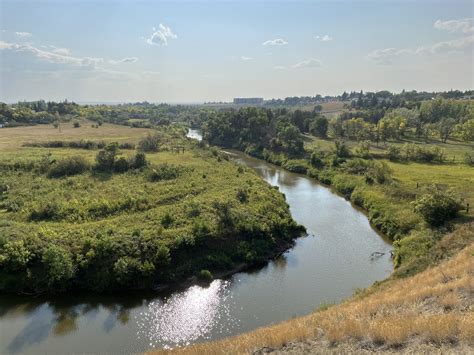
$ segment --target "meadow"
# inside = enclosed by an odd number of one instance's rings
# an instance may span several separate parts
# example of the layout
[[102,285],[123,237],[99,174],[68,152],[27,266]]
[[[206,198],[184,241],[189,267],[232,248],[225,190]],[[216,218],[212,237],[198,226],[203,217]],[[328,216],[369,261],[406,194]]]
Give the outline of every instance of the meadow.
[[[283,195],[258,178],[251,170],[237,166],[216,150],[201,148],[194,142],[185,139],[181,129],[170,127],[159,130],[160,145],[156,152],[145,152],[146,161],[136,168],[131,162],[142,156],[131,149],[117,149],[112,170],[99,170],[99,154],[105,155],[111,145],[101,149],[48,148],[24,146],[33,143],[39,144],[56,140],[73,142],[82,140],[129,143],[130,147],[158,131],[106,124],[94,129],[83,121],[80,128],[74,128],[71,122],[63,125],[61,132],[49,125],[0,129],[0,140],[2,147],[0,158],[1,177],[0,226],[2,231],[0,239],[0,290],[6,291],[36,293],[77,289],[104,290],[135,288],[151,288],[160,285],[177,283],[191,277],[196,281],[210,281],[215,274],[260,263],[291,245],[292,241],[302,230],[292,219]],[[185,151],[173,149],[177,144]]]

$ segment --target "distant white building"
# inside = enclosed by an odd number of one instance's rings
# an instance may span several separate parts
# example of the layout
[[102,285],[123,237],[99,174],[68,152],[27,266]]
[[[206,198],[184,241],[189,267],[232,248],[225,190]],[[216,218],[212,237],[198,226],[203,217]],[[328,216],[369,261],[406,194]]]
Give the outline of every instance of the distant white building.
[[233,101],[234,104],[245,105],[262,105],[264,101],[264,99],[262,98],[234,98]]

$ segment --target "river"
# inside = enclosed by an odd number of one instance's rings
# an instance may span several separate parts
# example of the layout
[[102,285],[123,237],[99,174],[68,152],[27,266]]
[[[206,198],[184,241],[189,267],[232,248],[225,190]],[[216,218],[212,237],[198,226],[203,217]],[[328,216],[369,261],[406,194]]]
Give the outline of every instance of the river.
[[[253,169],[267,182],[279,188],[285,195],[294,219],[307,228],[308,236],[297,239],[294,247],[264,267],[250,272],[239,273],[226,280],[215,280],[207,287],[193,286],[185,290],[168,294],[133,293],[117,295],[91,295],[85,294],[67,295],[50,298],[33,298],[6,296],[0,297],[0,353],[97,353],[101,352],[122,353],[138,352],[154,348],[180,346],[236,334],[296,316],[307,314],[322,304],[338,302],[352,295],[356,289],[366,287],[389,276],[393,268],[389,254],[392,246],[372,229],[366,216],[343,198],[308,177],[292,173],[239,152],[229,152],[237,162]],[[193,130],[187,135],[197,140],[201,138],[199,132]],[[375,251],[386,253],[375,259],[370,255]]]

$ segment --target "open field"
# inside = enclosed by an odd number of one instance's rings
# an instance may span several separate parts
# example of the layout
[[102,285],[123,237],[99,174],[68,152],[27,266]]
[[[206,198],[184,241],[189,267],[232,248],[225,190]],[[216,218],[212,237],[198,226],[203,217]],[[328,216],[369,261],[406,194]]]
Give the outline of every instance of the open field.
[[51,124],[46,125],[26,126],[11,128],[0,128],[0,154],[18,152],[24,143],[43,142],[47,141],[60,140],[68,141],[84,139],[96,141],[105,140],[103,141],[132,142],[136,143],[142,137],[153,130],[142,128],[131,128],[126,126],[116,125],[105,123],[97,129],[90,126],[96,122],[82,120],[80,128],[73,128],[73,122],[61,123],[61,132]]
[[[339,305],[325,307],[315,313],[234,337],[209,343],[200,344],[186,348],[173,350],[167,353],[186,354],[266,353],[275,351],[279,353],[295,353],[311,352],[315,353],[390,352],[407,352],[411,353],[440,352],[470,353],[474,344],[474,311],[472,301],[474,290],[474,243],[455,256],[410,278],[398,280],[390,280],[366,291]],[[449,244],[459,242],[463,245],[474,242],[474,226],[470,224],[445,237],[445,242]],[[165,353],[158,351],[151,354]]]

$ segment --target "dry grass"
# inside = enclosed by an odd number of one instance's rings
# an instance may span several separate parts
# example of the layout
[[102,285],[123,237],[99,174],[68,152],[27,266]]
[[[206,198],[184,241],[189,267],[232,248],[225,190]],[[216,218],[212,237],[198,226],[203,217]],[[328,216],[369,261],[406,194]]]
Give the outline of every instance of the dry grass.
[[98,141],[102,140],[109,141],[119,141],[136,142],[142,137],[152,130],[141,128],[131,128],[127,126],[109,124],[105,123],[99,128],[90,127],[94,122],[82,120],[80,128],[73,128],[73,121],[64,123],[61,123],[61,130],[54,128],[53,124],[7,128],[0,129],[0,152],[14,152],[25,143],[50,141],[55,140],[62,140],[66,141],[86,139],[94,141]]
[[285,351],[285,345],[291,342],[292,346],[287,351],[294,352],[295,347],[294,342],[305,341],[305,352],[310,341],[313,351],[321,352],[344,343],[353,344],[353,350],[361,349],[362,343],[366,349],[368,343],[374,349],[413,349],[413,345],[434,347],[439,346],[472,350],[474,343],[474,256],[474,243],[454,257],[409,278],[389,281],[377,288],[343,303],[301,318],[294,319],[272,326],[258,329],[252,332],[214,342],[199,344],[186,348],[173,350],[172,353],[192,354],[197,353],[213,354],[232,353],[247,353],[266,347]]

